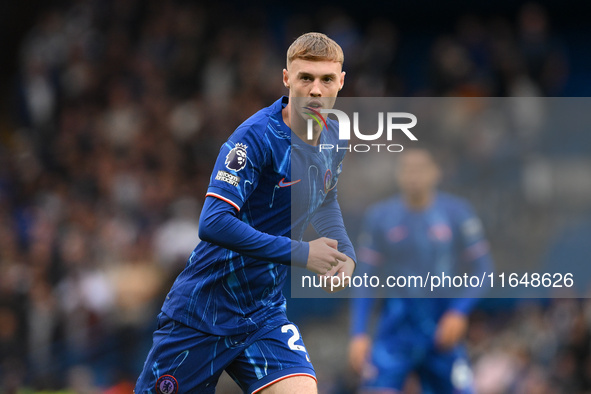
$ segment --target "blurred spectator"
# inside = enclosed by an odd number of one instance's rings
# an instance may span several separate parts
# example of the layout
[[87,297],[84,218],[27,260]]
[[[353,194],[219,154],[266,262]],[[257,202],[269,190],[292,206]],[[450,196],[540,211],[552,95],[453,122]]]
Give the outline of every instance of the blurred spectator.
[[566,61],[563,47],[559,42],[550,32],[550,28],[546,10],[538,4],[532,3],[528,3],[521,8],[519,19],[519,38],[518,40],[520,52],[523,56],[526,70],[529,76],[541,89],[544,95],[549,96],[555,96],[560,90],[564,84],[566,75]]

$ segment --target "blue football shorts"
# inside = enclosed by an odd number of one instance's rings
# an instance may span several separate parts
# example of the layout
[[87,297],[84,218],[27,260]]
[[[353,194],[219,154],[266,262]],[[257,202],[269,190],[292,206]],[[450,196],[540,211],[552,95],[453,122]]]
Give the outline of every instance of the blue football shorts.
[[370,361],[363,372],[362,383],[362,393],[381,392],[388,392],[397,393],[402,392],[406,380],[412,372],[417,373],[423,394],[473,394],[473,385],[472,372],[469,365],[465,348],[460,345],[449,351],[439,351],[431,344],[423,346],[389,338],[383,340],[377,339],[373,346]]
[[158,317],[158,328],[153,335],[153,344],[135,388],[135,393],[175,394],[180,393],[214,393],[216,384],[224,369],[245,393],[256,393],[278,381],[293,376],[308,376],[316,380],[315,373],[297,326],[289,322],[285,324],[264,326],[255,332],[230,336],[218,336],[204,333],[182,324],[161,313]]

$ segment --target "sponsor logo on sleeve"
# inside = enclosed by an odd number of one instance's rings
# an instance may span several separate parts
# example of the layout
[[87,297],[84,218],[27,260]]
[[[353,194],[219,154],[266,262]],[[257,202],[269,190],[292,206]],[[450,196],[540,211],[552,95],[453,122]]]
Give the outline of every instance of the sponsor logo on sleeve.
[[240,177],[234,175],[222,170],[219,170],[215,178],[217,180],[225,182],[231,185],[236,187],[238,186],[240,181]]

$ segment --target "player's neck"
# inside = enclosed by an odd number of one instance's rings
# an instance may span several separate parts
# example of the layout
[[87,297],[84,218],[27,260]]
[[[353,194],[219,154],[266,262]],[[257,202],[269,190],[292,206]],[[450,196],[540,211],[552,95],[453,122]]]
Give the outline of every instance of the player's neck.
[[318,145],[321,131],[317,125],[314,125],[313,130],[313,136],[312,140],[308,140],[307,129],[306,124],[304,119],[298,116],[292,116],[291,106],[291,102],[282,109],[282,117],[285,124],[287,126],[303,141],[311,145],[316,146]]
[[422,194],[410,195],[405,195],[404,198],[406,205],[411,209],[416,211],[420,211],[428,208],[431,204],[434,198],[434,193],[426,193]]

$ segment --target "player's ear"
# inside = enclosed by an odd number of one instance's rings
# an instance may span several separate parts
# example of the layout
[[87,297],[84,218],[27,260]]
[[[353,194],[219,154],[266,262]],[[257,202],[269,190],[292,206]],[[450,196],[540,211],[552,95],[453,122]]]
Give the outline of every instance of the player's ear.
[[346,75],[345,71],[342,71],[341,73],[340,80],[340,84],[339,91],[343,88],[345,77],[345,73]]
[[283,82],[286,88],[290,89],[289,82],[289,74],[287,69],[283,69]]

